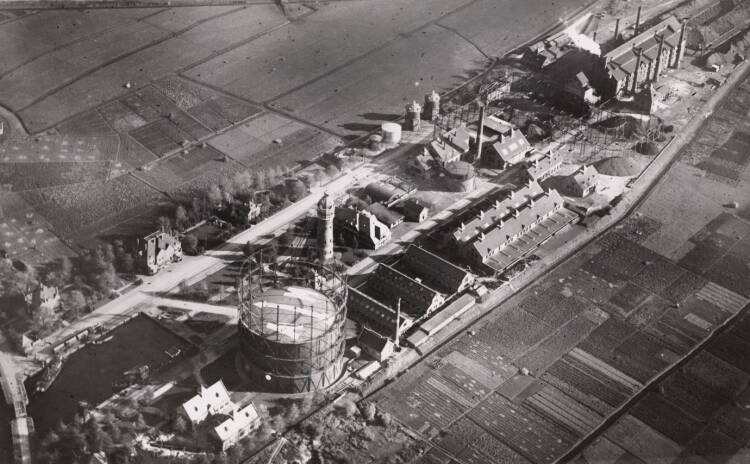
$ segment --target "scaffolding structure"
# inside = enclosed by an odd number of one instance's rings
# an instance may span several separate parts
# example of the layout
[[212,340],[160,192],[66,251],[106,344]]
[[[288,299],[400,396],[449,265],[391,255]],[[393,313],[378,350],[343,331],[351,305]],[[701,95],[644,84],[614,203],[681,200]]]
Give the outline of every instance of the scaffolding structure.
[[336,381],[342,373],[344,345],[344,327],[346,319],[347,284],[343,276],[328,266],[306,261],[291,260],[280,263],[263,263],[262,251],[247,259],[243,265],[238,289],[240,298],[239,317],[240,351],[252,375],[264,378],[267,390],[276,392],[297,393],[324,389]]

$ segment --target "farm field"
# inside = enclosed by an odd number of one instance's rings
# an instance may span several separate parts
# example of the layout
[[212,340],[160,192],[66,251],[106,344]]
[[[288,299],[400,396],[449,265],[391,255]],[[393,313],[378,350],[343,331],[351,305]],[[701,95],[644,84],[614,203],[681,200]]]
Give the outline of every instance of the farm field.
[[[116,27],[105,28],[98,40],[91,45],[101,58],[87,66],[65,61],[81,53],[70,48],[83,46],[75,40],[81,38],[76,34],[70,39],[71,45],[57,49],[51,47],[53,37],[39,47],[47,51],[41,59],[27,53],[17,53],[21,62],[36,58],[2,78],[9,80],[0,96],[1,103],[18,112],[31,132],[36,132],[54,125],[69,117],[127,93],[125,82],[146,83],[163,78],[209,56],[217,51],[285,23],[285,19],[274,5],[257,5],[247,8],[205,7],[198,10],[187,9],[165,10],[154,14],[154,10],[149,10],[152,16],[136,24],[140,25],[147,20],[146,31],[154,30],[153,35],[147,43],[131,44],[132,40],[118,40]],[[52,79],[28,79],[29,74],[35,74],[34,64],[41,60],[48,60],[59,65],[55,67],[46,66],[41,69],[61,69]],[[45,35],[51,23],[36,22],[17,26]],[[124,43],[128,50],[100,49],[103,44]],[[49,15],[54,22],[54,12],[44,11],[39,14],[37,21]],[[136,27],[132,25],[124,30],[129,36]],[[148,36],[149,32],[139,33],[135,36]],[[8,25],[0,25],[1,34]],[[15,32],[21,41],[25,35]],[[120,10],[97,10],[103,13]],[[31,88],[25,88],[27,81]]]
[[[429,2],[374,0],[338,2],[288,8],[286,17],[275,4],[167,9],[45,10],[30,15],[5,14],[0,22],[0,36],[8,52],[0,67],[0,103],[13,113],[33,136],[25,136],[21,127],[0,144],[0,182],[5,190],[18,191],[39,218],[63,239],[84,244],[100,234],[117,235],[132,225],[138,234],[149,228],[148,221],[164,212],[170,195],[190,199],[202,189],[241,169],[259,170],[296,167],[342,143],[335,134],[350,137],[378,126],[379,121],[400,116],[405,102],[432,89],[450,89],[486,66],[488,54],[450,29],[465,27],[467,17],[491,14],[497,21],[511,22],[501,9],[480,7],[477,0],[440,0]],[[559,15],[539,16],[540,11],[570,12],[583,2],[570,0],[550,8],[535,0],[518,12],[532,24],[521,36],[531,36],[556,22]],[[449,26],[437,24],[460,13],[461,17]],[[264,111],[260,104],[274,103]],[[516,44],[519,37],[507,37]]]
[[342,142],[339,138],[317,129],[273,113],[264,113],[215,137],[210,142],[211,146],[228,155],[244,167],[259,170],[275,167],[288,167],[295,168],[323,153],[330,151]]
[[[597,464],[601,462],[683,462],[696,455],[710,462],[725,462],[735,454],[740,463],[750,437],[741,419],[748,396],[750,365],[744,355],[750,348],[750,317],[747,313],[750,218],[743,216],[748,198],[747,171],[738,168],[737,183],[706,175],[686,181],[686,173],[697,170],[691,144],[632,217],[598,239],[542,279],[496,308],[470,330],[452,341],[373,396],[380,406],[434,444],[434,453],[464,462],[496,462],[499,458],[473,446],[471,437],[489,437],[531,463],[554,462],[572,451],[581,438],[592,432],[598,438],[575,458],[576,464]],[[731,325],[697,355],[679,367],[654,389],[649,384],[725,324]],[[639,399],[613,425],[601,430],[604,420],[637,394]],[[732,94],[712,117],[725,118],[733,99]],[[447,365],[458,382],[441,381]],[[510,372],[493,383],[487,381],[491,372]],[[673,219],[686,229],[670,236]],[[657,235],[670,238],[670,247],[663,247]],[[738,208],[727,208],[728,197],[738,201]],[[689,187],[696,202],[684,202]],[[520,375],[521,368],[529,369],[529,375]],[[744,93],[750,89],[738,88],[734,93]],[[676,248],[690,251],[675,255]],[[520,424],[535,424],[529,430]]]
[[[272,102],[272,107],[324,126],[339,134],[366,132],[378,128],[383,119],[393,119],[403,113],[403,106],[413,99],[421,100],[421,95],[434,89],[442,90],[454,87],[467,79],[474,72],[481,71],[487,63],[486,58],[472,45],[454,33],[437,25],[430,25],[404,38],[372,52],[346,67],[323,77]],[[437,43],[441,44],[439,48],[431,46]]]

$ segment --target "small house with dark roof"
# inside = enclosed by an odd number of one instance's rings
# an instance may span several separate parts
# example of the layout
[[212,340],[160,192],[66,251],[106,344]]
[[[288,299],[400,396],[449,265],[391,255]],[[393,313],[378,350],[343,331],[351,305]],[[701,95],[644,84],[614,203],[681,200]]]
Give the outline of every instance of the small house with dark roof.
[[517,164],[525,160],[526,155],[532,148],[530,144],[522,132],[510,124],[494,116],[491,116],[485,119],[484,125],[486,134],[490,135],[497,134],[489,148],[483,151],[483,158],[487,160],[490,165],[502,169],[506,169],[512,165]]
[[426,147],[426,152],[442,167],[449,163],[460,160],[463,155],[469,152],[471,145],[471,136],[466,127],[463,125],[449,131],[438,140],[432,140]]
[[407,172],[408,172],[422,178],[428,178],[432,177],[436,170],[434,168],[434,161],[427,148],[425,147],[422,152],[410,158],[407,165]]
[[420,223],[427,219],[429,212],[429,208],[418,200],[414,199],[408,199],[401,204],[401,209],[407,221]]
[[566,177],[558,187],[562,194],[573,197],[584,197],[596,192],[599,186],[599,173],[593,165],[582,166],[573,173]]
[[364,326],[358,338],[358,344],[368,356],[379,362],[383,362],[387,359],[392,356],[395,350],[395,343],[390,339],[381,335],[374,331]]
[[374,215],[379,221],[391,229],[393,229],[404,221],[404,215],[401,214],[379,203],[373,203],[368,207],[368,211]]

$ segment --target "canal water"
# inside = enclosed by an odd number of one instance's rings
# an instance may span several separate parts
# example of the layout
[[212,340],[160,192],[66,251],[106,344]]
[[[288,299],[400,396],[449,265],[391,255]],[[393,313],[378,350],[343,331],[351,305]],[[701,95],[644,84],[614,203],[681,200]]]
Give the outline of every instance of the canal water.
[[146,316],[139,315],[115,329],[111,334],[112,338],[99,344],[90,344],[77,351],[68,358],[57,378],[46,392],[33,394],[37,378],[28,378],[26,385],[30,398],[28,413],[34,420],[36,430],[39,437],[44,437],[52,427],[60,421],[69,421],[76,412],[79,402],[84,401],[95,406],[115,394],[114,384],[120,379],[125,371],[141,365],[162,366],[170,361],[170,357],[164,352],[173,346],[180,346],[184,352],[187,347],[185,341]]

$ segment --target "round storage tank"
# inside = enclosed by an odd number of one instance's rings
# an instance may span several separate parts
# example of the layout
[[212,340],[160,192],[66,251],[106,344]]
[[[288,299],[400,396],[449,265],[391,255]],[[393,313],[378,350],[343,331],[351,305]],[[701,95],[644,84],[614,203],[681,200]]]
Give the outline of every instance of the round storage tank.
[[474,166],[467,162],[463,161],[456,161],[446,165],[445,170],[446,178],[449,184],[450,190],[461,192],[469,192],[475,190],[476,186],[476,178]]
[[303,284],[302,278],[295,283],[283,278],[284,284],[249,292],[240,292],[244,296],[240,305],[239,333],[240,337],[240,350],[250,377],[260,380],[265,390],[283,393],[298,393],[324,389],[336,381],[342,373],[344,345],[344,326],[346,318],[346,286],[339,275],[326,267],[310,263],[296,264],[292,275],[307,275],[312,278]]
[[382,135],[383,139],[383,143],[388,144],[396,144],[400,142],[401,136],[401,125],[394,123],[388,122],[390,123],[383,123],[381,127]]

